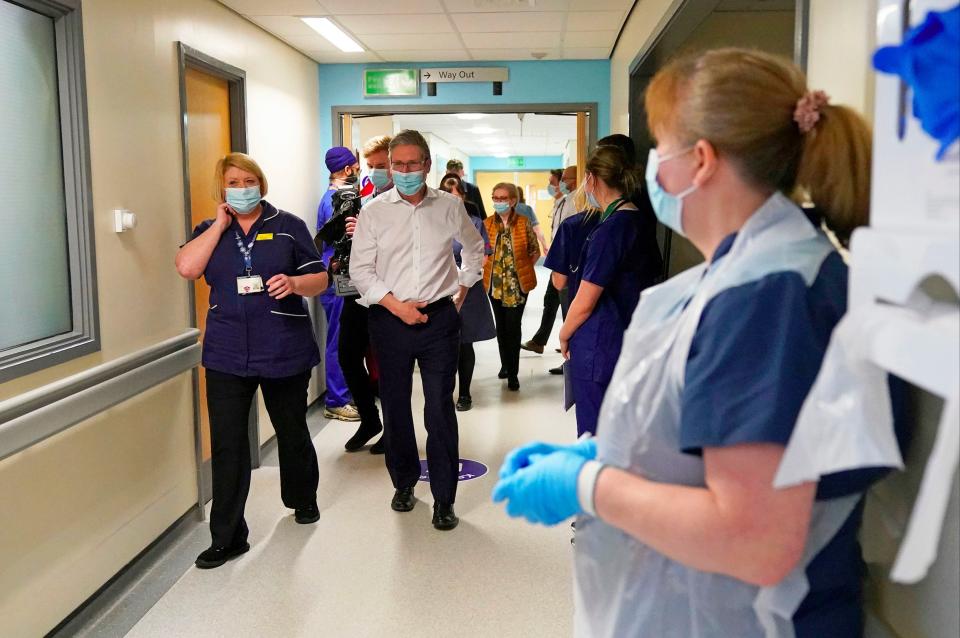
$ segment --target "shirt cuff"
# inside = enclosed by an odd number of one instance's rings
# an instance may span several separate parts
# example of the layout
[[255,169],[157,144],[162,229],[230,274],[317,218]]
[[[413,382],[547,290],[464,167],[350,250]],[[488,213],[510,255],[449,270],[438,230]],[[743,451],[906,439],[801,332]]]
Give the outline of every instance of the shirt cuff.
[[482,273],[470,272],[462,269],[458,271],[458,281],[460,285],[465,287],[470,288],[479,281],[482,279]]
[[371,307],[378,304],[386,295],[390,293],[390,289],[384,284],[378,281],[365,292],[362,296],[366,306]]
[[607,466],[595,460],[590,460],[585,463],[578,476],[577,483],[577,495],[579,503],[583,511],[591,516],[596,517],[595,500],[595,491],[598,478],[600,474]]

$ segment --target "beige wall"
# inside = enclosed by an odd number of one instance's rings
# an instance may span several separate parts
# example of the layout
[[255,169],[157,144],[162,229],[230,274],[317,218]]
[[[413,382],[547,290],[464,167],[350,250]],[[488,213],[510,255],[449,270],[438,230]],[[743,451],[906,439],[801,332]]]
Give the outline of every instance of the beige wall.
[[659,22],[671,6],[677,4],[677,0],[637,0],[629,19],[623,28],[617,45],[611,58],[611,132],[629,132],[629,67],[640,50],[654,33]]
[[[182,333],[190,325],[188,288],[173,269],[173,255],[184,238],[184,220],[176,40],[246,71],[249,149],[270,177],[270,201],[309,220],[318,202],[318,76],[316,64],[213,0],[83,0],[83,15],[102,349],[99,353],[0,385],[1,400]],[[53,627],[187,510],[196,499],[190,374],[185,374],[0,463],[0,636],[38,636]],[[110,211],[119,206],[137,213],[138,228],[120,236],[111,231]]]
[[809,49],[807,70],[809,87],[826,91],[832,97],[832,102],[845,104],[855,108],[869,119],[873,116],[874,75],[870,61],[876,40],[876,0],[846,0],[839,2],[832,0],[810,0],[810,21],[808,45]]

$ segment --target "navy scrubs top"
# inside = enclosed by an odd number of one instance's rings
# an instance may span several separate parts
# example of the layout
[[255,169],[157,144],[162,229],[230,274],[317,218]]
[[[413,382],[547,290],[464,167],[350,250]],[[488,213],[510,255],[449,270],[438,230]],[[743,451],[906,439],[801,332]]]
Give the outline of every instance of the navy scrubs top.
[[[747,443],[771,443],[786,446],[804,401],[817,376],[834,327],[846,311],[847,268],[839,253],[829,255],[810,287],[797,272],[779,272],[725,291],[710,300],[704,309],[688,355],[682,399],[680,446],[687,453],[700,454],[703,447],[722,447]],[[843,526],[806,568],[810,591],[793,617],[797,638],[844,638],[863,635],[862,582],[865,570],[857,537],[863,509],[862,500]],[[823,500],[862,492],[887,472],[881,468],[845,471],[821,478],[816,499]],[[891,396],[901,449],[905,446],[904,383],[891,377]],[[736,235],[731,235],[722,242],[712,260],[718,260],[730,250]]]
[[661,269],[661,259],[655,236],[656,221],[654,215],[631,209],[622,209],[612,213],[605,221],[600,222],[600,215],[580,213],[563,221],[547,256],[544,266],[567,277],[570,299],[575,297],[582,280],[605,288],[591,315],[575,332],[570,342],[571,356],[569,368],[574,378],[601,383],[609,382],[621,350],[623,337],[643,290],[657,282]]
[[[260,217],[245,236],[236,219],[222,235],[208,263],[203,276],[211,288],[210,303],[203,342],[202,363],[206,368],[245,377],[281,378],[307,372],[321,361],[304,298],[298,295],[291,295],[279,300],[262,293],[239,295],[237,291],[237,277],[245,275],[244,261],[236,240],[238,233],[245,246],[256,237],[252,250],[252,275],[261,275],[264,284],[276,274],[299,275],[325,272],[326,268],[305,223],[296,216],[279,210],[264,200]],[[206,231],[215,220],[201,222],[194,230],[191,240]]]

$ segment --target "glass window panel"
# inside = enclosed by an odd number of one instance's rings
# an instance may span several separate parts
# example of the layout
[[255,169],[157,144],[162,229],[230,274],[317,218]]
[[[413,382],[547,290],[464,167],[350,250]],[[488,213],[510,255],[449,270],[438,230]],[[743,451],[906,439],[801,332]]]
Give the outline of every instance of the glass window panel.
[[68,332],[72,329],[66,209],[63,174],[55,33],[53,19],[0,0],[0,149],[0,228],[0,283],[4,288],[0,310],[0,350]]

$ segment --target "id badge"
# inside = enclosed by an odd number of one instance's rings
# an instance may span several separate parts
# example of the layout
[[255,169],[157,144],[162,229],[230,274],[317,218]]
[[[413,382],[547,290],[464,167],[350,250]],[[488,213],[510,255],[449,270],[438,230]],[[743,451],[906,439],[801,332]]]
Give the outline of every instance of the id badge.
[[263,292],[264,288],[261,276],[257,275],[250,276],[243,276],[237,277],[237,291],[239,295],[245,295]]

